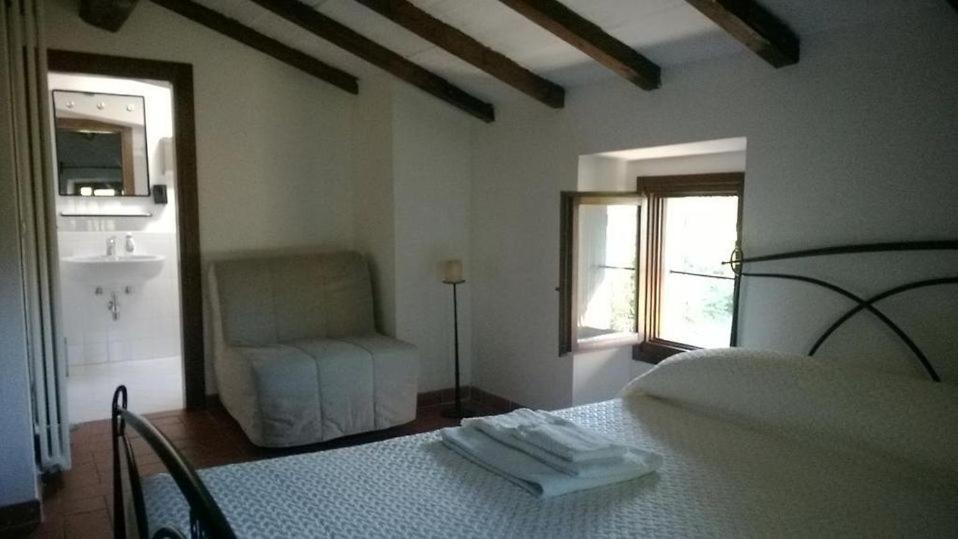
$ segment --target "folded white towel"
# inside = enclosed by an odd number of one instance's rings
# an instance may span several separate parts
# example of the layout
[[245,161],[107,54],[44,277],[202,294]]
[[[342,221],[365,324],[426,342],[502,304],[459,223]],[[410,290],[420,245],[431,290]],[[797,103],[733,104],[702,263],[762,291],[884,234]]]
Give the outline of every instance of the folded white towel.
[[536,411],[525,408],[520,408],[508,413],[497,415],[463,419],[462,426],[475,426],[479,424],[485,424],[497,427],[497,428],[512,431],[520,427],[534,425],[544,423],[571,423],[563,418],[541,411]]
[[441,436],[445,445],[469,460],[513,482],[540,497],[549,497],[630,480],[654,471],[661,465],[661,458],[652,452],[645,457],[613,471],[610,467],[610,474],[599,477],[576,477],[557,470],[529,455],[501,443],[474,427],[442,428]]
[[611,458],[622,456],[629,449],[600,434],[583,428],[571,422],[561,424],[551,423],[543,423],[523,425],[517,428],[514,435],[525,442],[564,459],[574,462],[579,462]]
[[[508,418],[508,414],[501,416],[463,420],[462,425],[467,428],[476,428],[496,440],[506,445],[523,452],[552,467],[567,474],[580,477],[603,477],[611,475],[617,475],[622,467],[640,465],[639,460],[646,458],[647,453],[638,449],[619,446],[623,454],[609,457],[588,459],[580,461],[573,461],[558,456],[529,443],[514,435],[517,429],[506,426],[515,423],[516,417]],[[498,418],[507,418],[504,420],[495,420]]]
[[564,460],[576,463],[620,457],[628,452],[628,448],[598,433],[585,429],[570,421],[547,412],[521,409],[502,415],[467,419],[462,422],[462,426],[473,426],[506,443],[510,443],[504,438],[511,435],[524,445],[516,445],[521,449],[528,452],[528,446],[533,446]]

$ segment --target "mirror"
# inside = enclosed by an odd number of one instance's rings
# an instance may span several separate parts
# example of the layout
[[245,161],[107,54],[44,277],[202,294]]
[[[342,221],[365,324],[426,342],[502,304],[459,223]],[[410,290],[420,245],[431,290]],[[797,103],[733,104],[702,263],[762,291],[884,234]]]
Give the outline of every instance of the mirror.
[[145,102],[142,96],[123,95],[55,90],[53,94],[58,191],[61,196],[148,196],[150,192],[146,135]]

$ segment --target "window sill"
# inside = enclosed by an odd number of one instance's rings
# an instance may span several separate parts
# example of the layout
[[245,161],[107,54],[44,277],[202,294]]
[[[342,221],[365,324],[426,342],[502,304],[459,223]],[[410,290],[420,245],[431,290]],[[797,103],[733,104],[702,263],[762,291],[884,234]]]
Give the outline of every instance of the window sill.
[[586,353],[596,351],[632,347],[636,346],[641,342],[638,334],[630,333],[621,333],[598,339],[592,339],[577,342],[573,350],[573,354],[578,353]]
[[700,349],[698,347],[670,341],[656,339],[640,342],[633,346],[633,359],[653,364],[657,364],[663,360],[673,355],[687,351]]

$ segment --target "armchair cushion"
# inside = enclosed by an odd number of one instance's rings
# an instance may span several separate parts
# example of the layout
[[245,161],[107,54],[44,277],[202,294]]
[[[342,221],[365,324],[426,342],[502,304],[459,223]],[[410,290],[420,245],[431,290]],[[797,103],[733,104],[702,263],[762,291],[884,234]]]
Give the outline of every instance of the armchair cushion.
[[273,258],[236,260],[217,263],[215,268],[221,311],[220,322],[225,343],[236,346],[257,346],[308,338],[367,334],[374,331],[373,302],[370,277],[364,260],[358,253],[340,253],[286,256]]

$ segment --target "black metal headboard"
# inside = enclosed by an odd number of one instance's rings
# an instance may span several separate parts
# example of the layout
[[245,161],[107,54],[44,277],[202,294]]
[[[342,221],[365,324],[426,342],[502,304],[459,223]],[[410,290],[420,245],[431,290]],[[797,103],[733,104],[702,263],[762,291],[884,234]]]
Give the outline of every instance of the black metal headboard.
[[939,383],[940,377],[922,351],[909,336],[883,312],[874,305],[881,300],[912,290],[934,286],[958,284],[958,276],[919,280],[899,285],[866,298],[857,295],[835,284],[816,278],[798,274],[745,271],[746,265],[770,261],[836,255],[914,251],[958,251],[958,240],[891,242],[846,245],[795,251],[744,258],[738,249],[725,264],[730,264],[738,277],[734,291],[732,331],[732,346],[737,345],[740,281],[742,277],[772,278],[798,281],[813,284],[835,292],[853,301],[856,305],[837,318],[815,342],[809,351],[809,355],[814,355],[825,341],[841,326],[860,311],[867,310],[897,335],[912,352],[930,378]]
[[[207,538],[219,538],[230,539],[236,538],[226,518],[195,471],[162,433],[146,419],[127,409],[127,388],[121,384],[114,392],[112,403],[112,427],[114,519],[114,537],[121,538],[127,537],[126,497],[124,491],[124,469],[127,473],[137,538],[149,538],[149,527],[143,493],[133,448],[127,432],[127,426],[141,437],[159,457],[189,505],[190,523],[189,536],[194,539]],[[180,531],[169,527],[160,527],[153,535],[154,539],[185,537]]]

